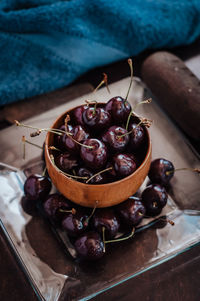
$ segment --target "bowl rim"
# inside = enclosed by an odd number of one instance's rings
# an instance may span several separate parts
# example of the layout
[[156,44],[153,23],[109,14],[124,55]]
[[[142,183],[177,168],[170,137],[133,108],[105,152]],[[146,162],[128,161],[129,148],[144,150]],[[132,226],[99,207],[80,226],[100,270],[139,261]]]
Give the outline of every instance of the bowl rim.
[[[147,128],[145,127],[144,127],[147,134],[148,142],[148,146],[146,154],[144,159],[138,168],[132,173],[128,176],[119,180],[110,183],[98,184],[89,184],[76,181],[74,179],[69,177],[53,163],[50,157],[49,148],[48,150],[49,144],[49,140],[51,135],[53,135],[53,133],[49,132],[47,133],[45,141],[45,152],[52,167],[54,168],[60,173],[69,181],[73,181],[73,183],[76,183],[81,186],[91,188],[98,187],[102,187],[102,188],[106,185],[107,187],[115,185],[120,182],[121,183],[126,182],[126,180],[132,177],[138,173],[146,164],[146,163],[149,159],[150,155],[151,157],[152,144],[149,132]],[[50,127],[50,128],[54,128],[53,126],[63,118],[66,114],[79,107],[85,105],[83,104],[84,105],[79,105],[70,109],[65,111],[65,112],[58,116]],[[106,102],[104,103],[101,102],[97,104],[106,104]]]

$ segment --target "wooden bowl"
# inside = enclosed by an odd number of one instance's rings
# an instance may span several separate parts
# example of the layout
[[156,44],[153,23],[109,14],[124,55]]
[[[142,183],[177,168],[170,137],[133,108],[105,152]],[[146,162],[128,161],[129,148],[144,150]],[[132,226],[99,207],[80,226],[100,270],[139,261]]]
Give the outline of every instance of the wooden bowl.
[[[143,161],[136,171],[127,177],[117,181],[111,183],[94,185],[82,183],[74,180],[68,177],[61,172],[53,163],[50,157],[49,146],[52,146],[54,141],[54,135],[51,133],[47,133],[45,144],[45,157],[47,169],[50,177],[53,183],[56,187],[60,193],[70,200],[82,206],[89,207],[107,207],[112,206],[118,204],[122,202],[135,193],[139,188],[143,182],[148,173],[150,167],[151,159],[151,152],[152,148],[149,133],[147,129],[145,129],[147,138],[147,150],[146,155]],[[51,128],[58,128],[64,123],[64,119],[67,113],[71,114],[70,113],[74,108],[65,112],[60,116],[56,119]]]

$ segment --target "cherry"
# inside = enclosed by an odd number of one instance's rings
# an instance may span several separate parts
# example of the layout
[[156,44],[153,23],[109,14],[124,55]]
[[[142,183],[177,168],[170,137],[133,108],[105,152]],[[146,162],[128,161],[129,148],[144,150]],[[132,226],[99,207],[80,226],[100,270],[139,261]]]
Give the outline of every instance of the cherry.
[[89,180],[88,184],[102,184],[106,182],[106,175],[104,173],[96,174],[96,176],[93,175],[95,175],[94,172],[93,172],[88,169],[84,167],[82,167],[78,169],[77,174],[78,176],[83,177],[87,177],[88,179],[83,182],[86,182],[87,184],[87,180]]
[[118,178],[118,176],[116,170],[115,171],[114,166],[112,162],[107,162],[106,166],[106,170],[108,168],[112,168],[106,172],[106,176],[109,181],[112,182],[117,180]]
[[71,154],[66,152],[62,154],[62,153],[55,158],[55,163],[57,167],[61,170],[65,172],[67,172],[72,169],[76,167],[77,165],[78,167],[78,162],[76,157]]
[[118,213],[121,220],[127,225],[132,227],[137,225],[140,223],[144,216],[146,211],[141,199],[141,198],[136,197],[132,196],[122,203],[116,206],[117,213]]
[[[93,172],[87,168],[85,167],[80,167],[79,169],[78,167],[77,174],[78,176],[87,178],[88,179],[93,176]],[[85,180],[84,181],[85,183]]]
[[84,209],[78,208],[75,214],[70,213],[65,215],[65,216],[62,221],[62,228],[67,231],[68,235],[73,237],[77,237],[78,236],[85,231],[88,225],[88,215]]
[[48,177],[42,176],[35,174],[31,174],[26,180],[24,184],[24,192],[26,196],[29,200],[35,200],[44,199],[49,193],[51,189],[52,185],[50,180]]
[[94,107],[88,107],[88,109],[83,112],[83,118],[84,124],[94,131],[99,132],[100,132],[109,127],[111,122],[111,117],[109,113],[103,108],[100,107],[96,108],[96,106]]
[[76,142],[82,143],[81,142],[85,140],[90,136],[83,127],[84,126],[78,125],[77,125],[73,127],[70,127],[70,131],[68,132],[72,135],[67,134],[62,137],[62,144],[68,152],[74,153],[78,153],[80,149],[80,145]]
[[119,221],[112,208],[102,208],[96,210],[93,216],[91,224],[94,229],[101,234],[102,232],[103,226],[105,229],[105,235],[106,239],[110,239],[115,237],[118,231],[120,226]]
[[[107,149],[104,143],[97,139],[91,138],[89,139],[88,139],[83,142],[83,146],[81,146],[80,153],[80,155],[86,166],[92,169],[92,170],[96,170],[100,169],[106,165],[108,154]],[[84,146],[88,146],[89,147],[84,147]]]
[[106,144],[108,145],[109,149],[113,152],[120,152],[124,151],[129,141],[129,135],[127,134],[127,130],[119,126],[111,126],[102,136],[102,141]]
[[147,215],[152,216],[153,216],[157,215],[161,213],[163,207],[166,205],[167,201],[168,195],[164,187],[158,184],[152,184],[146,187],[146,188],[141,195],[144,206],[145,206]]
[[149,172],[148,176],[152,183],[157,183],[162,185],[167,186],[167,185],[173,176],[175,171],[184,171],[186,170],[198,173],[199,175],[200,173],[200,169],[198,168],[187,168],[189,167],[181,168],[177,168],[175,169],[173,163],[168,160],[161,158],[159,158],[152,161]]
[[[62,149],[65,149],[65,146],[63,141],[64,141],[63,139],[65,136],[64,132],[63,135],[55,135],[55,145]],[[66,131],[66,128],[64,124],[60,126],[59,129],[59,130],[64,131]],[[72,128],[72,126],[70,125],[67,126],[67,131],[71,132]]]
[[140,125],[136,123],[130,123],[129,126],[129,131],[131,131],[130,137],[130,141],[129,143],[132,150],[136,150],[140,148],[142,145],[145,139],[145,133],[144,128]]
[[35,200],[30,199],[25,196],[23,196],[21,200],[21,205],[24,211],[28,214],[32,216],[36,216],[38,215],[38,211],[37,204],[35,201]]
[[66,211],[68,211],[72,209],[73,205],[70,201],[63,196],[57,193],[55,193],[50,195],[49,195],[44,202],[43,205],[44,210],[47,216],[55,220],[61,220],[62,218],[66,213]]
[[116,154],[113,158],[113,162],[114,168],[116,172],[119,177],[126,177],[133,173],[136,169],[136,160],[134,160],[134,155],[124,154],[120,153],[122,154]]
[[[174,165],[168,160],[162,158],[158,158],[151,162],[151,164],[148,176],[152,183],[167,185],[173,176],[174,174]],[[171,173],[166,173],[169,172]]]
[[128,59],[128,63],[130,67],[131,75],[129,87],[125,99],[119,96],[114,97],[110,99],[106,105],[105,109],[109,112],[112,118],[115,122],[116,123],[120,123],[122,124],[126,122],[132,110],[130,103],[127,101],[131,86],[132,86],[133,78],[133,71],[132,60],[130,59]]
[[82,259],[89,260],[96,260],[101,258],[104,254],[104,244],[100,236],[97,232],[91,231],[83,234],[76,240],[74,245],[76,250],[78,254]]
[[111,98],[106,105],[105,108],[106,111],[109,112],[114,122],[115,122],[118,124],[120,124],[125,123],[131,111],[131,106],[128,101],[123,98],[119,96],[118,96]]
[[83,117],[82,119],[83,113],[88,107],[87,105],[83,105],[81,106],[80,106],[74,109],[72,113],[74,122],[75,124],[84,126]]

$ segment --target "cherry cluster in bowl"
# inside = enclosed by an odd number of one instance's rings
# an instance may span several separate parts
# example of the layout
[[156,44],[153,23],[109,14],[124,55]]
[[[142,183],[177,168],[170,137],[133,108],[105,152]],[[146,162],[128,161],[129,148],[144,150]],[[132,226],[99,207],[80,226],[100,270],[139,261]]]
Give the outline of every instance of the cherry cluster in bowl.
[[[164,206],[166,205],[168,196],[165,186],[170,182],[175,170],[173,164],[169,161],[160,157],[152,162],[148,176],[152,183],[146,187],[140,196],[132,196],[118,205],[106,208],[88,208],[77,205],[67,199],[59,193],[49,194],[51,189],[51,183],[50,178],[33,174],[26,179],[24,186],[24,190],[26,198],[26,202],[30,204],[42,202],[42,206],[46,216],[64,230],[70,238],[71,242],[73,243],[79,257],[85,260],[95,260],[99,259],[105,254],[108,244],[114,242],[121,241],[132,237],[137,227],[141,222],[143,218],[155,217],[161,213]],[[123,235],[119,237],[119,232],[130,233],[127,235]]]
[[132,174],[139,166],[144,159],[146,154],[148,145],[147,141],[147,131],[146,127],[147,121],[141,121],[132,111],[130,103],[124,98],[118,96],[112,98],[105,104],[93,102],[77,107],[69,112],[64,118],[63,123],[54,135],[54,143],[50,147],[50,151],[53,156],[55,164],[60,170],[75,179],[90,184],[102,184],[116,181]]

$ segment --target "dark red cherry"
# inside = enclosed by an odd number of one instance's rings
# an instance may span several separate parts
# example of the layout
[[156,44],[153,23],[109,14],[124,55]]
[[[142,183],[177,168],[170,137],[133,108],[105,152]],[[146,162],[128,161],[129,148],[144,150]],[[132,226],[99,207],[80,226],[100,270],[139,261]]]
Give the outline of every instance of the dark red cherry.
[[119,96],[116,96],[109,100],[105,107],[105,110],[109,112],[113,120],[118,124],[126,123],[128,117],[131,111],[131,107],[130,103],[126,100]]
[[[105,174],[106,173],[101,173],[103,174],[99,174],[92,178],[88,183],[89,184],[101,184],[105,183],[107,178]],[[83,177],[87,177],[88,179],[92,177],[94,174],[94,172],[93,172],[87,168],[83,167],[82,167],[78,169],[77,174],[78,176]],[[88,180],[83,180],[83,182],[85,182]]]
[[107,178],[105,173],[100,173],[102,174],[98,174],[89,181],[88,184],[103,184],[107,182]]
[[81,125],[76,125],[70,129],[70,134],[72,135],[67,135],[67,134],[63,136],[62,141],[63,146],[64,146],[67,151],[74,154],[79,152],[80,150],[80,146],[76,141],[80,143],[85,140],[89,138],[90,135],[86,131]]
[[88,220],[87,222],[88,216],[88,215],[84,209],[78,208],[75,214],[70,213],[65,215],[65,216],[62,221],[62,228],[67,232],[69,236],[76,237],[78,236],[85,231],[88,225]]
[[51,189],[52,185],[50,180],[48,177],[42,176],[35,174],[31,174],[26,180],[24,184],[24,192],[27,198],[31,200],[43,200],[49,193]]
[[173,176],[174,174],[174,165],[170,161],[163,158],[158,158],[151,162],[151,164],[148,176],[152,183],[156,183],[164,185],[167,185]]
[[104,108],[98,107],[99,108],[92,107],[88,107],[88,109],[83,112],[83,118],[84,124],[88,126],[91,130],[96,132],[100,132],[104,130],[110,126],[111,122],[111,117],[109,113]]
[[109,208],[102,208],[100,209],[96,209],[96,210],[93,216],[92,221],[91,223],[93,228],[102,235],[103,227],[105,228],[105,235],[106,239],[110,239],[115,237],[119,229],[120,225],[119,221],[116,215],[115,214],[113,209]]
[[167,201],[168,195],[164,187],[158,184],[153,184],[146,187],[146,188],[143,192],[141,197],[144,205],[146,209],[146,214],[150,216],[154,216],[160,214],[162,210],[162,208],[166,205]]
[[79,180],[84,182],[91,177],[92,177],[93,173],[92,171],[87,168],[83,167],[79,167],[81,168],[78,168],[77,172],[77,176],[82,177],[88,177],[86,178],[88,179],[84,180],[81,179]]
[[[58,148],[63,150],[65,149],[65,145],[64,143],[65,139],[63,139],[67,136],[65,134],[61,135],[56,135],[55,133],[55,144]],[[66,128],[64,124],[58,128],[60,129],[58,130],[66,131]],[[70,132],[72,131],[72,127],[71,125],[67,125],[67,131]]]
[[37,216],[38,214],[37,202],[34,200],[30,199],[25,196],[23,196],[21,200],[21,204],[24,211],[25,212],[30,215],[33,216]]
[[72,112],[74,122],[76,125],[80,125],[84,126],[84,123],[82,118],[83,114],[83,113],[88,107],[87,105],[84,105],[80,106],[74,109]]
[[113,162],[114,168],[117,174],[117,176],[122,177],[126,177],[133,173],[136,169],[137,168],[136,163],[137,162],[133,159],[133,155],[123,154],[116,154],[113,158]]
[[115,169],[114,170],[114,166],[112,162],[107,162],[106,167],[106,169],[112,167],[112,169],[111,169],[106,172],[106,176],[108,181],[111,182],[118,180],[118,178],[119,178]]
[[80,151],[80,155],[86,166],[92,169],[92,170],[96,170],[100,169],[104,167],[107,161],[108,153],[107,154],[107,149],[104,143],[101,141],[97,139],[92,138],[84,141],[83,143],[85,146],[89,146],[90,148],[82,146],[81,147]]
[[73,206],[71,202],[63,196],[57,193],[56,193],[48,196],[46,200],[44,201],[43,206],[45,212],[48,217],[54,219],[59,220],[63,219],[61,218],[67,213],[62,212],[62,210],[68,210],[72,209]]
[[131,227],[138,225],[140,223],[144,216],[146,211],[141,199],[142,198],[134,197],[135,196],[131,197],[122,203],[116,206],[117,213],[118,213],[120,218],[122,222]]
[[76,167],[77,165],[78,167],[78,162],[76,157],[69,153],[65,153],[58,155],[55,159],[55,163],[57,167],[61,170],[65,172],[67,172]]
[[76,240],[74,245],[77,252],[79,256],[80,257],[85,260],[91,260],[91,261],[100,259],[104,254],[104,244],[100,236],[97,232],[91,231],[83,234]]
[[135,123],[130,123],[129,126],[129,131],[133,131],[132,132],[130,135],[130,141],[129,143],[132,150],[136,150],[140,148],[145,140],[145,132],[143,127],[142,126]]
[[129,140],[129,135],[127,134],[127,130],[119,126],[111,126],[102,136],[102,141],[106,144],[108,145],[109,149],[113,152],[123,152],[128,144]]

